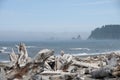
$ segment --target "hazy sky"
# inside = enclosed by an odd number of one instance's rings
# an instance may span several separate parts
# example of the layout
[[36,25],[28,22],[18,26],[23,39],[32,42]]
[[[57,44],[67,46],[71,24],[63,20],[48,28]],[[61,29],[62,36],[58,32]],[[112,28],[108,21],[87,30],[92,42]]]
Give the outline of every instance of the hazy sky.
[[[97,27],[101,27],[102,25],[109,24],[118,24],[120,23],[120,19],[119,4],[118,0],[0,0],[0,32],[4,33],[5,34],[0,34],[0,38],[2,35],[2,38],[7,39],[6,37],[11,37],[14,33],[14,37],[16,37],[18,33],[20,37],[21,36],[20,33],[21,31],[23,35],[22,36],[27,32],[26,36],[25,37],[29,35],[31,38],[31,33],[33,36],[37,34],[38,33],[43,33],[43,31],[46,35],[44,36],[49,35],[46,33],[51,33],[51,35],[57,34],[61,36],[60,34],[61,32],[63,36],[65,36],[64,33],[67,33],[67,36],[75,33],[80,34],[78,33],[82,34],[83,37],[87,35],[87,37],[89,32],[90,34],[90,31]],[[37,38],[39,36],[38,34]]]

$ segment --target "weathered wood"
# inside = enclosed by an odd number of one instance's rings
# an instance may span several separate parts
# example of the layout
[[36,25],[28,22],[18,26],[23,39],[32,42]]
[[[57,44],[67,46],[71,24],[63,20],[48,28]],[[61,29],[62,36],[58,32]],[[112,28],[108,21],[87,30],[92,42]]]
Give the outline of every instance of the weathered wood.
[[73,60],[72,66],[73,65],[84,67],[89,68],[89,67],[92,68],[101,68],[97,65],[99,64],[94,63],[90,64],[92,63],[81,62]]
[[34,58],[34,62],[42,62],[46,60],[48,58],[54,54],[54,51],[52,50],[46,49],[44,49],[39,52],[38,53]]
[[111,68],[107,67],[103,67],[98,69],[93,69],[90,74],[92,74],[90,75],[94,78],[100,78],[111,77],[112,75],[112,73]]
[[[10,56],[10,62],[6,63],[0,63],[0,67],[2,67],[0,70],[1,71],[0,76],[0,80],[1,80],[1,78],[4,80],[3,78],[7,78],[7,80],[16,80],[14,79],[23,80],[37,80],[35,79],[42,80],[78,80],[82,79],[85,80],[90,79],[91,80],[95,78],[99,78],[98,79],[102,78],[107,79],[104,77],[120,77],[120,66],[117,64],[120,64],[120,57],[118,54],[114,53],[115,54],[110,54],[109,56],[105,55],[97,56],[92,57],[92,56],[87,58],[83,57],[83,58],[76,57],[69,54],[65,54],[64,51],[61,51],[61,55],[59,56],[55,56],[53,50],[45,49],[39,51],[33,59],[31,59],[28,55],[26,47],[24,43],[20,43],[20,45],[16,47],[18,47],[18,51],[19,55],[15,54],[14,50],[12,48],[12,53],[8,56]],[[2,76],[4,75],[5,77]],[[54,76],[51,76],[52,75]],[[89,75],[89,78],[88,77]]]
[[0,68],[0,80],[7,80],[5,70],[2,68]]
[[120,65],[117,65],[117,66],[113,68],[112,75],[116,77],[120,77]]
[[63,54],[63,55],[57,58],[56,61],[56,68],[57,70],[61,70],[66,71],[71,63],[72,61],[72,55],[67,54]]
[[43,75],[60,75],[62,71],[45,71],[39,74]]
[[18,61],[19,66],[22,67],[26,65],[27,64],[28,56],[27,50],[25,44],[24,43],[20,43],[19,48],[18,47],[19,51],[18,49],[20,55]]
[[13,66],[15,66],[18,60],[18,55],[16,54],[15,53],[13,49],[12,48],[12,53],[9,54],[10,58],[10,60]]

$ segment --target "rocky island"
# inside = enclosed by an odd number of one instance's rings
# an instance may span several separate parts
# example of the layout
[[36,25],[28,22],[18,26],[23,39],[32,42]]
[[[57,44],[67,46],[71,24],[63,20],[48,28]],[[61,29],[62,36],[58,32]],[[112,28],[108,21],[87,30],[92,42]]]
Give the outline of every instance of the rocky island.
[[72,37],[72,40],[82,40],[80,35],[76,36],[78,37]]
[[120,39],[120,25],[107,25],[103,26],[101,28],[97,28],[91,32],[90,36],[87,38],[90,39],[102,40],[107,39]]

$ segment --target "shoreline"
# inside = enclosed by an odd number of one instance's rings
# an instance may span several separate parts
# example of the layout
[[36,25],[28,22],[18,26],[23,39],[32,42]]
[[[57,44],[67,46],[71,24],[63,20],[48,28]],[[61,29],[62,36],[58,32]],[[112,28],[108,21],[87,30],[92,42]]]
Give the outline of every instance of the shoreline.
[[104,54],[98,54],[74,56],[70,54],[68,54],[63,51],[61,51],[59,56],[54,55],[54,51],[49,49],[44,49],[39,51],[33,58],[29,57],[29,55],[27,51],[27,49],[24,43],[20,43],[18,47],[18,53],[20,54],[16,54],[12,48],[12,52],[9,56],[10,60],[10,62],[0,62],[0,80],[22,80],[94,80],[92,79],[99,80],[103,79],[106,80],[111,80],[119,78],[120,76],[120,54],[117,50],[117,52],[112,52],[114,51]]

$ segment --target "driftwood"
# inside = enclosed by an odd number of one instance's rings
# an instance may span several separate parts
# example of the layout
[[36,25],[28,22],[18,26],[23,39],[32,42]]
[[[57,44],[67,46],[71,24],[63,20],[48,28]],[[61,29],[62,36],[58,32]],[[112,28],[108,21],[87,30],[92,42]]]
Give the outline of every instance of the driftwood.
[[44,75],[60,75],[62,71],[45,71],[40,74]]
[[116,57],[112,57],[110,58],[106,58],[106,62],[108,66],[109,65],[111,67],[113,67],[117,65],[117,58]]
[[100,78],[111,77],[112,76],[112,72],[111,68],[107,67],[103,67],[98,69],[92,69],[94,70],[90,72],[92,73],[90,73],[93,78]]
[[[40,74],[45,75],[53,75],[49,77],[49,80],[76,80],[78,79],[76,79],[77,75],[76,73],[70,73],[59,71],[45,71]],[[79,78],[78,80],[81,80]]]
[[61,57],[64,59],[66,59],[68,64],[71,63],[73,57],[71,57],[73,56],[69,54],[65,54]]
[[[20,43],[20,44],[21,45],[17,46],[19,55],[18,53],[17,55],[12,48],[12,52],[9,56],[10,58],[10,62],[6,63],[0,63],[0,80],[37,80],[81,80],[79,79],[88,80],[93,80],[93,78],[98,78],[98,79],[102,78],[104,79],[107,77],[111,78],[112,77],[120,77],[120,65],[119,67],[120,61],[120,55],[115,53],[114,54],[97,56],[93,57],[83,58],[73,56],[69,54],[65,54],[64,51],[61,51],[61,55],[59,56],[55,56],[53,50],[47,49],[40,50],[32,60],[28,55],[26,47],[24,43]],[[89,75],[89,79],[88,77],[86,74],[87,74]]]
[[26,65],[30,59],[28,56],[27,50],[25,44],[23,43],[19,43],[21,44],[17,47],[18,49],[18,51],[19,55],[15,54],[14,50],[12,48],[12,53],[8,56],[10,56],[10,60],[12,64],[12,66],[20,65],[18,66],[21,67],[22,67]]
[[66,63],[67,65],[67,61],[62,58],[58,57],[57,59],[56,57],[56,65],[55,63],[56,67],[56,70],[62,70],[65,65]]
[[23,77],[24,76],[30,74],[28,75],[33,75],[38,74],[44,71],[45,69],[44,70],[45,67],[49,69],[51,68],[47,66],[50,66],[45,64],[47,64],[45,61],[46,59],[52,55],[53,55],[54,51],[46,49],[43,50],[41,50],[38,54],[37,53],[33,61],[26,64],[26,65],[19,69],[15,68],[17,69],[13,70],[12,74],[11,72],[12,75],[8,77],[11,79],[19,78],[22,79]]
[[54,51],[52,50],[46,49],[44,49],[39,52],[38,53],[34,58],[34,62],[42,62],[46,60],[48,58],[54,54]]
[[73,73],[77,72],[77,67],[75,66],[70,65],[66,71]]
[[0,80],[7,80],[5,73],[5,70],[2,68],[0,68]]
[[73,60],[73,63],[71,64],[78,66],[88,68],[101,68],[97,65],[99,64],[93,63],[92,64],[90,63],[81,62]]
[[45,71],[48,70],[53,71],[52,67],[45,61],[44,65],[44,69]]
[[24,43],[20,43],[19,47],[18,52],[20,55],[18,59],[18,63],[20,67],[25,66],[27,62],[28,58],[28,55],[25,44]]
[[15,66],[18,60],[18,54],[17,56],[12,48],[12,53],[8,56],[10,56],[10,61],[12,62],[12,66]]
[[113,67],[112,75],[115,77],[120,77],[120,65],[116,66],[114,69]]
[[[14,68],[12,68],[9,70],[7,70],[7,75],[6,75],[8,79],[13,79],[11,80],[16,79],[23,79],[21,80],[26,79],[31,77],[28,75],[34,76],[34,75],[42,72],[46,69],[47,70],[52,70],[48,63],[46,62],[47,58],[48,58],[53,55],[54,51],[47,49],[42,50],[36,54],[36,55],[33,60],[29,61],[29,59],[25,44],[21,43],[20,44],[18,47],[18,51],[19,55],[15,54],[14,50],[12,50],[12,53],[10,55],[10,61],[12,62],[9,62],[13,65],[10,67],[14,66]],[[27,76],[24,78],[23,78],[26,74]]]
[[72,61],[72,55],[66,54],[62,54],[62,56],[58,57],[56,60],[56,70],[61,70],[66,71],[71,63]]

